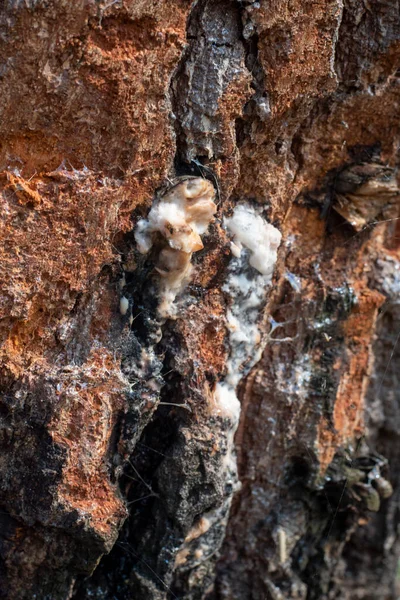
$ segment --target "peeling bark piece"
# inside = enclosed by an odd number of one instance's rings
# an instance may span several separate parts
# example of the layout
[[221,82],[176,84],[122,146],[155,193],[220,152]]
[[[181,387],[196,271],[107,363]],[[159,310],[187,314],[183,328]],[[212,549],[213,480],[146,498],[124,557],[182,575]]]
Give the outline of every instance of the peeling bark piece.
[[372,163],[354,165],[343,170],[338,176],[335,182],[336,201],[334,209],[342,216],[358,231],[379,220],[396,218],[400,207],[400,192],[396,176],[396,171],[392,168]]

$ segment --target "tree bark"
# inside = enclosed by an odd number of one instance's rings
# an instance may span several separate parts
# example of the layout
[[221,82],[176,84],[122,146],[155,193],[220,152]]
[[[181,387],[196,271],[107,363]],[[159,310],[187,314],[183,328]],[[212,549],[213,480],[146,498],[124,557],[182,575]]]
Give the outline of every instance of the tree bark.
[[399,6],[397,0],[245,0],[4,0],[0,13],[1,243],[0,502],[0,595],[10,600],[171,600],[391,599],[398,598],[400,459],[400,255],[398,151],[400,141]]

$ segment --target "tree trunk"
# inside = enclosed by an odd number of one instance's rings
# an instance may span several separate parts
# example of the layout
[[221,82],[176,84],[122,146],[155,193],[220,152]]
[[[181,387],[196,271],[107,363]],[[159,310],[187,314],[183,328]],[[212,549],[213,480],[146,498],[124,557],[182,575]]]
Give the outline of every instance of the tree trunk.
[[0,15],[2,245],[0,456],[0,583],[1,597],[11,600],[171,600],[392,599],[398,598],[400,459],[400,254],[398,152],[400,140],[399,5],[397,0],[242,0],[4,0]]

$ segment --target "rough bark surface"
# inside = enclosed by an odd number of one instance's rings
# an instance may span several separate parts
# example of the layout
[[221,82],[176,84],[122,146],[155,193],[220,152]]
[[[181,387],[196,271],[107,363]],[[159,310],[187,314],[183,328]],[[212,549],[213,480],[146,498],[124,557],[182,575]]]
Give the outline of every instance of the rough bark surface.
[[[4,0],[0,10],[1,341],[0,404],[0,596],[12,600],[160,600],[396,599],[400,593],[396,572],[399,554],[400,450],[400,254],[398,152],[400,142],[399,7],[397,0],[262,0],[258,2],[226,0]],[[226,218],[240,205],[253,207],[283,235],[271,284],[263,292],[256,318],[261,340],[240,364],[240,421],[218,404],[216,389],[227,377],[234,352],[230,312],[235,301],[225,285],[236,259]],[[192,275],[176,296],[172,318],[160,317],[160,233],[148,254],[140,254],[134,234],[137,224],[171,187],[191,176],[208,178],[215,188],[218,211],[192,260]],[[256,269],[248,265],[246,282],[257,281]]]

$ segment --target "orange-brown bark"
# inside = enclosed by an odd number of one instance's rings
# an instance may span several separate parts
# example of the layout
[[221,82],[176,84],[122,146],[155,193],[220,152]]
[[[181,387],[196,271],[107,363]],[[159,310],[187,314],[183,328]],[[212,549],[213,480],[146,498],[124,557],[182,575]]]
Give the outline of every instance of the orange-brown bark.
[[[393,566],[398,554],[394,501],[377,494],[387,477],[398,491],[399,479],[395,471],[400,452],[398,402],[399,261],[398,164],[400,91],[398,73],[400,27],[395,4],[344,0],[234,2],[230,0],[147,0],[44,2],[9,0],[0,14],[0,145],[1,239],[0,504],[2,513],[0,596],[11,599],[164,598],[211,599],[373,597],[382,578],[382,598],[395,598]],[[206,177],[214,187],[217,211],[190,257],[192,271],[173,299],[174,311],[160,317],[162,234],[154,228],[151,251],[141,254],[133,235],[138,222],[177,183],[189,176]],[[225,220],[240,203],[254,209],[283,235],[271,284],[247,261],[254,249],[236,246]],[[241,399],[239,423],[216,394],[236,363],[238,388],[229,383],[227,397]],[[255,302],[239,316],[233,289],[239,296],[247,285]],[[379,177],[381,186],[372,200],[364,190]],[[361,555],[369,531],[381,553],[371,547]],[[377,501],[381,512],[370,516]]]

